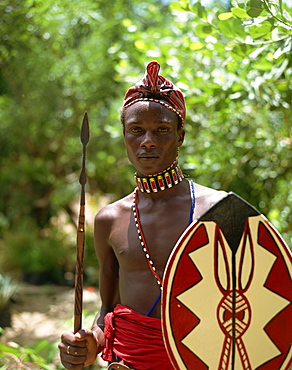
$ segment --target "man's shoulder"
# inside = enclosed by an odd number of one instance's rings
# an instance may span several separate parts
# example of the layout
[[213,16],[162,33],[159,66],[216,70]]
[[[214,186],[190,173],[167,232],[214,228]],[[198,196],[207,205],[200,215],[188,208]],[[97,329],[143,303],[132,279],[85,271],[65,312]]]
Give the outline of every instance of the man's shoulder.
[[219,190],[217,190],[202,185],[196,184],[195,187],[196,205],[197,203],[196,212],[196,218],[198,218],[210,208],[222,199],[227,196],[227,192]]
[[98,211],[95,217],[95,222],[110,222],[114,221],[117,217],[121,217],[125,212],[128,212],[132,205],[133,193],[130,194],[116,201],[105,206]]
[[205,197],[216,202],[220,201],[223,198],[227,196],[227,192],[226,192],[222,190],[216,190],[212,188],[207,187],[199,184],[196,184],[196,193],[201,197]]

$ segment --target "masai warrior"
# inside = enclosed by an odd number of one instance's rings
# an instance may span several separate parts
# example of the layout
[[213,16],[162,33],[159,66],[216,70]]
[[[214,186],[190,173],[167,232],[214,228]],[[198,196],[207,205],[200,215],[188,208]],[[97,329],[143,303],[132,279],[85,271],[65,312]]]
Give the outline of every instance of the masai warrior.
[[146,73],[142,81],[128,90],[125,96],[121,113],[124,139],[128,157],[136,170],[135,175],[137,186],[134,192],[99,211],[95,219],[95,248],[100,267],[100,292],[102,305],[91,330],[82,330],[77,333],[64,333],[59,346],[62,364],[68,369],[78,370],[93,363],[98,353],[103,351],[102,357],[109,362],[120,361],[131,368],[141,370],[168,370],[172,369],[163,341],[161,326],[161,301],[162,277],[169,256],[178,239],[190,223],[199,217],[214,204],[224,197],[225,193],[201,186],[184,178],[178,163],[178,150],[183,143],[185,134],[184,125],[186,114],[185,100],[181,91],[167,79],[158,74],[160,67],[157,62],[153,61],[147,65]]

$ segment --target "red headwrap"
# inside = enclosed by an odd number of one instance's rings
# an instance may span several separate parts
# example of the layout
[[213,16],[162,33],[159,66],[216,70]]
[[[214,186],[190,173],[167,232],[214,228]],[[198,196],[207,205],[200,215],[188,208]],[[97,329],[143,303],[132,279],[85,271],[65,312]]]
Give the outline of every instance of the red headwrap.
[[[131,105],[139,101],[144,101],[144,100],[157,102],[163,105],[167,108],[175,112],[182,120],[183,125],[186,117],[186,111],[185,100],[183,95],[181,91],[171,82],[162,76],[158,74],[160,69],[160,65],[156,61],[152,61],[148,63],[146,69],[146,73],[143,79],[137,84],[129,89],[126,93],[124,99],[123,107],[126,108]],[[147,97],[147,93],[155,96],[153,97]],[[157,99],[154,97],[157,96]]]

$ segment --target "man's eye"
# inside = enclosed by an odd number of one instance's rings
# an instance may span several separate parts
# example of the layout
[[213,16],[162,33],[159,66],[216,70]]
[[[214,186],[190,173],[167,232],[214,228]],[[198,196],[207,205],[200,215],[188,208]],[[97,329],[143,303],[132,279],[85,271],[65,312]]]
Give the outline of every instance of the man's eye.
[[169,131],[169,128],[167,127],[160,127],[156,130],[161,133],[165,133]]
[[137,134],[135,133],[141,133],[142,131],[143,130],[139,127],[133,127],[130,129],[131,133]]

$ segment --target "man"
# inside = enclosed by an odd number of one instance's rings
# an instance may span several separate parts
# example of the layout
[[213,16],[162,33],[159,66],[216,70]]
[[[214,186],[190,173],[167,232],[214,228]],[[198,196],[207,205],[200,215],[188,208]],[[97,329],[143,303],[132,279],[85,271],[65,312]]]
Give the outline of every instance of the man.
[[186,114],[185,101],[181,91],[169,81],[158,74],[160,66],[156,61],[148,63],[146,74],[141,82],[128,90],[125,96],[121,117],[124,139],[129,159],[136,169],[135,177],[137,184],[135,191],[124,198],[100,210],[95,219],[95,247],[100,266],[100,291],[102,307],[94,322],[92,330],[82,330],[76,334],[64,333],[59,346],[62,364],[68,369],[78,370],[93,363],[98,353],[103,351],[103,358],[108,362],[118,361],[136,370],[168,370],[173,368],[169,360],[164,346],[161,329],[160,296],[163,283],[163,273],[170,254],[177,241],[189,224],[222,198],[226,194],[199,185],[185,179],[177,162],[178,149],[183,144],[185,132],[183,128]]

